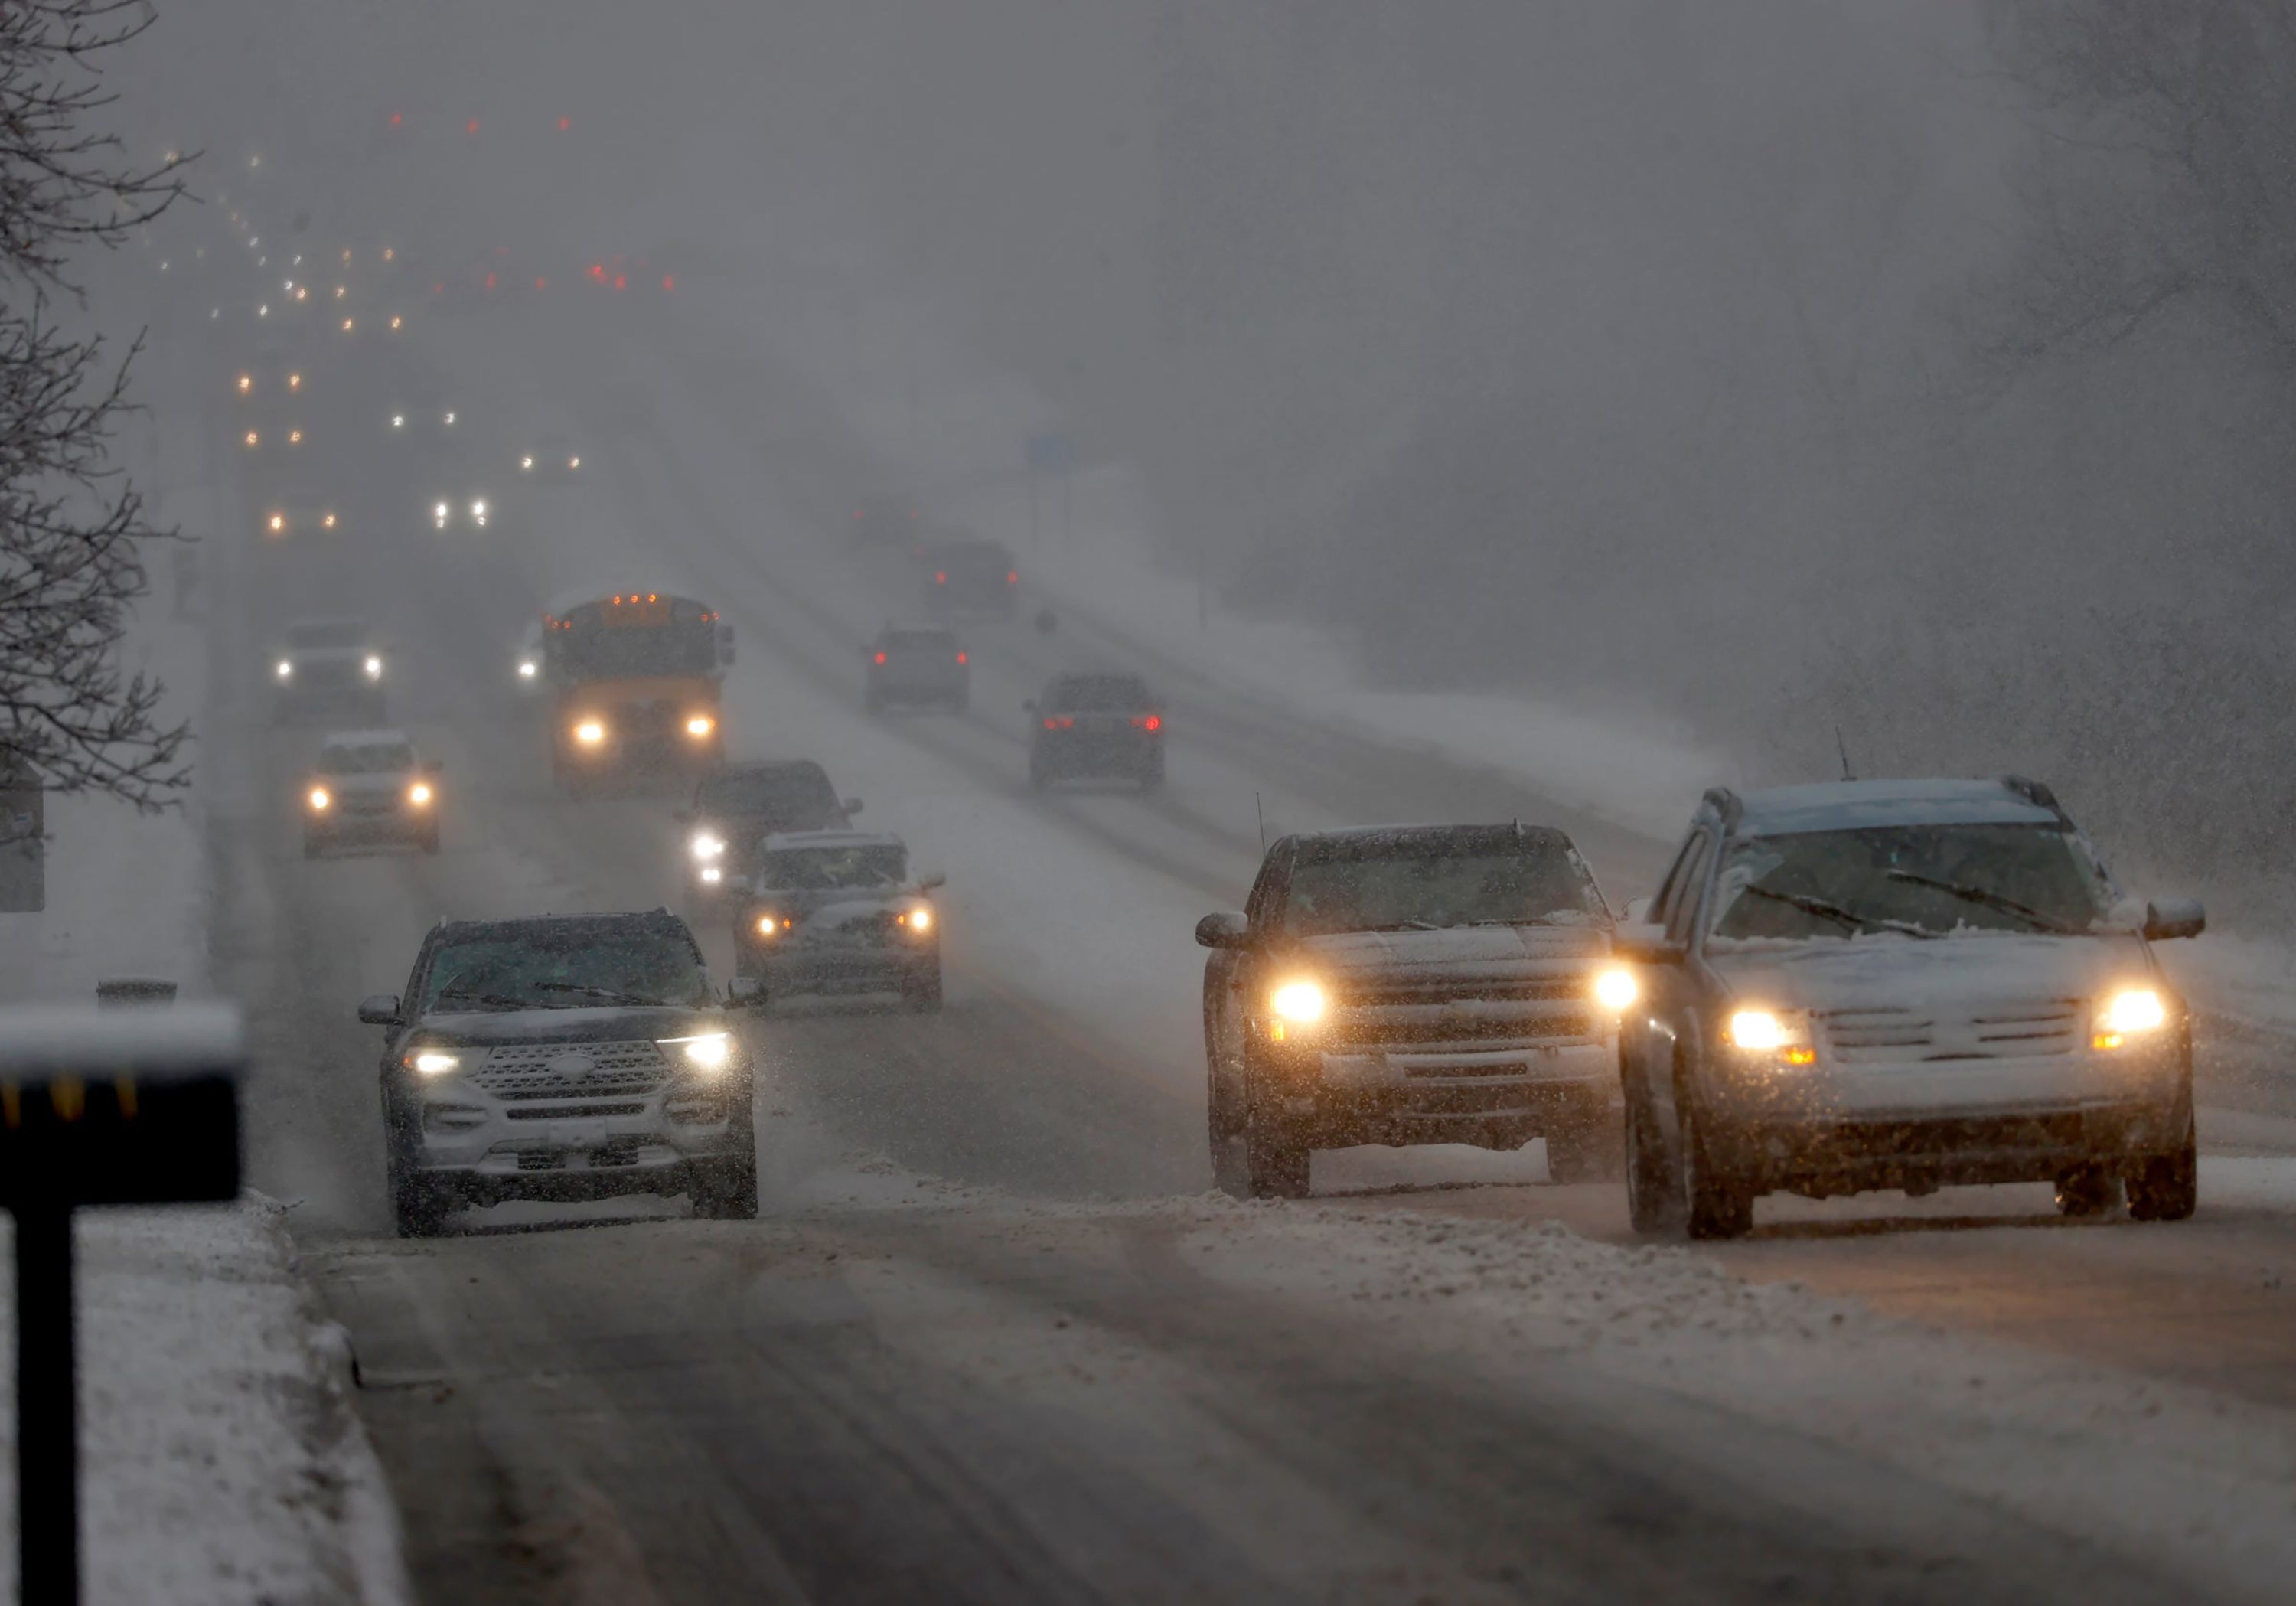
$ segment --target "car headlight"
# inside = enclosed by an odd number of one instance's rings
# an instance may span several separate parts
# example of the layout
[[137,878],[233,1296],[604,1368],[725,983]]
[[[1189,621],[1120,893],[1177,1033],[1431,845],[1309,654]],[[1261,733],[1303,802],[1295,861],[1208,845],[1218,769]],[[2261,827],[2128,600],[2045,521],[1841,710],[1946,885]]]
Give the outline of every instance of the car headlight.
[[273,533],[280,533],[284,531],[287,523],[283,514],[273,513],[267,520],[268,530]]
[[307,801],[309,807],[314,812],[323,812],[330,807],[332,800],[328,791],[323,787],[313,787],[307,795]]
[[582,461],[578,455],[569,457],[568,465],[570,471],[578,471]]
[[1742,1009],[1732,1012],[1725,1029],[1725,1042],[1731,1047],[1749,1054],[1773,1056],[1788,1066],[1809,1066],[1816,1062],[1807,1016],[1760,1009]]
[[535,458],[529,454],[521,457],[520,466],[522,471],[531,471],[534,466]]
[[2095,1010],[2093,1025],[2092,1046],[2102,1050],[2123,1047],[2129,1038],[2152,1033],[2167,1024],[2169,1017],[2166,1002],[2156,990],[2146,986],[2122,990],[2103,1001]]
[[529,659],[521,661],[517,667],[517,673],[521,679],[534,679],[538,671],[535,662]]
[[698,870],[698,879],[705,885],[715,885],[723,881],[723,871],[718,866],[713,864],[704,866]]
[[661,1041],[661,1047],[668,1048],[675,1046],[682,1050],[682,1057],[688,1067],[711,1072],[722,1070],[730,1063],[733,1056],[731,1034],[722,1032]]
[[408,1068],[426,1076],[442,1075],[459,1068],[461,1055],[439,1049],[418,1049],[411,1050],[402,1057],[402,1063]]
[[793,927],[793,922],[786,918],[769,913],[758,915],[755,923],[755,928],[758,935],[770,938],[787,934]]
[[693,857],[699,861],[713,860],[723,855],[726,845],[721,838],[705,832],[697,834],[691,839],[690,849]]
[[363,666],[366,677],[372,680],[380,679],[383,674],[384,665],[382,659],[378,655],[370,655],[365,659]]
[[1632,969],[1623,965],[1612,964],[1598,971],[1594,980],[1593,991],[1597,1002],[1605,1009],[1614,1014],[1622,1013],[1637,1002],[1641,990],[1638,977]]
[[426,806],[432,802],[434,795],[430,786],[423,782],[416,782],[410,787],[408,794],[409,803],[417,807]]
[[486,523],[488,515],[488,505],[485,499],[474,499],[471,506],[471,515],[477,523],[482,526]]
[[277,679],[285,680],[291,679],[293,672],[293,663],[287,660],[281,660],[276,663],[275,671]]
[[690,737],[699,738],[708,737],[715,729],[715,720],[708,715],[697,714],[688,718],[684,728]]
[[910,910],[903,918],[903,923],[913,932],[921,934],[930,931],[934,924],[933,911],[928,906],[919,905]]
[[602,721],[593,719],[580,721],[572,729],[576,741],[587,745],[596,745],[605,739],[606,730]]
[[1270,997],[1271,1008],[1280,1020],[1299,1025],[1308,1025],[1319,1021],[1326,1011],[1328,1001],[1325,991],[1318,982],[1304,977],[1283,982],[1275,988]]

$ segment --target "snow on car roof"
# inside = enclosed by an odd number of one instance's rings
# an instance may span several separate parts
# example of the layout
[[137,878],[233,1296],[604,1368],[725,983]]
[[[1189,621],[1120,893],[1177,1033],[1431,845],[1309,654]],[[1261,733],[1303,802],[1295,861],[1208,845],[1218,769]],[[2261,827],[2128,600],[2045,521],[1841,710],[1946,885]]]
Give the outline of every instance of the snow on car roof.
[[403,729],[374,729],[332,731],[324,734],[321,744],[323,748],[401,745],[412,746],[411,738]]
[[1746,836],[1909,825],[2055,823],[2059,815],[1993,778],[1857,780],[1785,787],[1743,794],[1737,831]]
[[906,843],[898,835],[837,829],[774,833],[762,839],[761,849],[767,853],[783,851],[840,848],[897,847],[906,851]]

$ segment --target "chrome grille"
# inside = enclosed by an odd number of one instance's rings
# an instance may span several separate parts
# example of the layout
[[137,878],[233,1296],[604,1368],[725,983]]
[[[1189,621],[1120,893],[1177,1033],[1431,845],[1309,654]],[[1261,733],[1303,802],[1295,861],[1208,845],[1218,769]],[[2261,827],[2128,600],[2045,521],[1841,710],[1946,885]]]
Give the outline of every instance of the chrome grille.
[[[612,1042],[564,1042],[507,1045],[493,1048],[472,1075],[478,1086],[504,1100],[581,1099],[650,1094],[666,1080],[667,1067],[656,1045],[650,1039]],[[569,1054],[580,1054],[592,1061],[590,1069],[566,1073],[551,1069],[552,1062]]]
[[2070,1052],[2081,1044],[2081,1000],[2054,999],[1985,1006],[1970,1013],[1900,1007],[1854,1008],[1821,1012],[1816,1017],[1833,1059],[1850,1066],[2048,1056]]
[[1406,983],[1350,987],[1336,1003],[1325,1040],[1333,1050],[1407,1050],[1438,1046],[1490,1050],[1596,1040],[1601,1035],[1595,1010],[1587,1003],[1588,979],[1584,976],[1513,977],[1469,992],[1456,977],[1433,983]]

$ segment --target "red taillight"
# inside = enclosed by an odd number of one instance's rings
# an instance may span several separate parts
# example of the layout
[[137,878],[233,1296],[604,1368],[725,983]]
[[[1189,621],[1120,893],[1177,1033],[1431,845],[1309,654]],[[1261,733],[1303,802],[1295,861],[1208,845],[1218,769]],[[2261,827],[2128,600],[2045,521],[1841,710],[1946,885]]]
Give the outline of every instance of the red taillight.
[[1017,584],[1018,577],[1017,571],[1008,571],[1006,577],[1007,584]]
[[612,287],[617,291],[621,291],[627,289],[627,275],[617,274],[612,282]]
[[1044,728],[1049,730],[1061,730],[1073,728],[1074,721],[1072,717],[1065,716],[1046,717],[1043,722]]
[[888,655],[882,651],[875,652],[873,660],[876,664],[882,665],[888,662]]
[[558,119],[557,127],[561,132],[568,131],[570,128],[570,117],[562,116]]
[[478,119],[472,119],[466,123],[466,134],[476,135],[480,130],[480,123]]
[[1161,725],[1160,716],[1152,714],[1134,717],[1131,722],[1136,728],[1152,732],[1160,730]]
[[497,275],[490,270],[486,276],[484,281],[484,288],[488,291],[496,290],[497,284]]
[[935,572],[935,584],[944,585],[947,584],[948,574],[944,571]]
[[389,118],[390,126],[396,128],[402,126],[403,122],[403,113],[394,112]]
[[960,665],[965,665],[969,663],[969,654],[960,651],[956,655],[956,663]]
[[662,288],[665,292],[675,292],[675,280],[674,276],[665,274],[662,282]]

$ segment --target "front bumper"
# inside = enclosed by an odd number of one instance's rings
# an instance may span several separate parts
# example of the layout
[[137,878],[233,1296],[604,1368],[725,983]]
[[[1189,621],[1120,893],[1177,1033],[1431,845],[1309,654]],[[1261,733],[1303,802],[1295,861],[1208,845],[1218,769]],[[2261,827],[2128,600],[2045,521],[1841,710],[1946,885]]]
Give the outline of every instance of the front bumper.
[[1400,1146],[1451,1141],[1512,1148],[1550,1131],[1601,1123],[1620,1099],[1616,1043],[1591,1041],[1493,1046],[1480,1042],[1414,1044],[1408,1050],[1357,1051],[1260,1043],[1253,1050],[1253,1073],[1264,1107],[1297,1139],[1316,1148],[1372,1143]]
[[305,814],[305,833],[308,840],[332,844],[388,843],[420,843],[431,837],[438,830],[436,810],[402,806],[384,811],[355,811],[339,806],[323,815]]
[[1163,763],[1161,737],[1144,734],[1115,736],[1065,737],[1048,734],[1039,738],[1032,760],[1035,768],[1044,775],[1066,778],[1131,777],[1156,770]]
[[2177,1148],[2187,1129],[2192,1106],[2189,1049],[2172,1043],[2136,1055],[2083,1051],[2030,1058],[1972,1059],[1862,1071],[1853,1078],[1818,1071],[1797,1086],[1792,1073],[1760,1071],[1724,1077],[1702,1111],[1702,1133],[1715,1163],[1761,1190],[1784,1190],[1821,1198],[1874,1190],[2046,1181],[2078,1165],[2128,1165]]
[[687,1191],[695,1178],[724,1165],[747,1162],[754,1153],[750,1074],[745,1068],[707,1082],[680,1073],[645,1094],[606,1094],[570,1099],[498,1099],[459,1074],[411,1088],[411,1131],[405,1135],[412,1175],[425,1188],[451,1199],[480,1206],[513,1198],[576,1199],[626,1193],[674,1194]]
[[903,991],[939,973],[939,957],[937,944],[922,943],[905,948],[890,943],[881,946],[794,946],[767,949],[744,943],[737,952],[736,973],[763,981],[768,997],[783,996],[850,997]]

